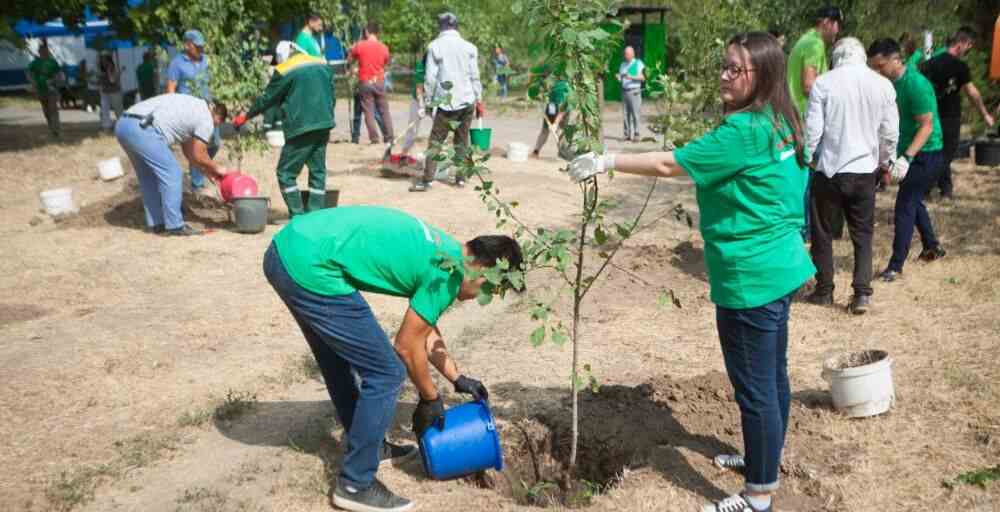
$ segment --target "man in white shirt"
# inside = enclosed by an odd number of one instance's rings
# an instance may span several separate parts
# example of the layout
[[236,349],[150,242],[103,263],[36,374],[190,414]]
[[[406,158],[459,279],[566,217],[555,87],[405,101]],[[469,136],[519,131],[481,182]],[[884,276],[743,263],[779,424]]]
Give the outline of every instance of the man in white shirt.
[[847,310],[855,314],[864,314],[870,306],[872,270],[872,240],[874,224],[876,169],[890,167],[899,138],[899,117],[892,83],[868,67],[866,50],[856,38],[843,38],[834,47],[832,61],[834,69],[816,79],[808,99],[806,118],[807,138],[807,154],[811,155],[814,168],[811,206],[811,255],[817,270],[815,291],[807,300],[813,304],[828,305],[833,303],[834,267],[832,244],[833,226],[842,209],[846,217],[854,249],[853,296]]
[[[475,46],[462,38],[457,29],[459,21],[454,14],[447,12],[439,16],[440,35],[428,46],[427,52],[424,91],[425,97],[431,100],[431,105],[450,94],[450,100],[437,107],[429,140],[429,149],[425,162],[424,177],[410,188],[410,192],[423,192],[429,189],[436,173],[437,163],[434,158],[450,133],[454,131],[454,144],[456,152],[461,155],[465,154],[469,145],[469,134],[473,116],[482,117],[484,110],[481,102],[482,90],[478,65],[478,51]],[[465,180],[457,176],[455,185],[462,186]],[[428,115],[433,110],[428,106]],[[457,123],[456,128],[452,128],[452,123]]]
[[627,46],[624,51],[624,59],[620,66],[617,78],[621,83],[624,112],[624,137],[626,141],[638,142],[640,137],[640,131],[642,96],[642,85],[645,80],[645,64],[635,56],[635,51],[633,47]]

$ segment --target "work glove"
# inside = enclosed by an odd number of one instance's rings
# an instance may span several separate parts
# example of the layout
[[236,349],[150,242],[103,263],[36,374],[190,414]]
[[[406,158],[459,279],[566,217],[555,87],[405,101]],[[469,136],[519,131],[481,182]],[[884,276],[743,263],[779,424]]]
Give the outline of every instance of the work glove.
[[578,183],[594,176],[608,171],[614,168],[615,154],[611,153],[601,155],[591,152],[575,158],[569,165],[568,172],[573,182]]
[[484,401],[488,400],[488,392],[485,386],[481,381],[461,375],[454,381],[454,387],[456,392],[472,395],[474,399]]
[[890,171],[893,182],[899,183],[905,179],[911,162],[904,156],[900,156],[891,165]]
[[476,103],[475,107],[476,111],[476,118],[481,118],[485,116],[486,112],[484,104],[481,101]]
[[245,113],[241,113],[234,118],[232,122],[233,125],[236,130],[239,130],[241,126],[247,122],[247,117]]
[[438,424],[440,428],[444,428],[444,404],[440,395],[437,399],[429,401],[421,398],[413,414],[412,421],[412,427],[415,435],[420,438],[424,432],[433,425]]

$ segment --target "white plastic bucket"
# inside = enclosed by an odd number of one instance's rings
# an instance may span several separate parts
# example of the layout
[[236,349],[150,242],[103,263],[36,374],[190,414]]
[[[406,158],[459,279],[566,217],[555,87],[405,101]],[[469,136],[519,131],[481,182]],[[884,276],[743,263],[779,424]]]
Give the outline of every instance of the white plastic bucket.
[[285,144],[285,139],[284,134],[282,130],[270,130],[265,133],[266,138],[268,143],[271,147],[278,148],[282,148]]
[[56,216],[75,212],[76,210],[72,196],[72,189],[67,187],[62,188],[47,190],[40,193],[40,198],[43,206],[47,214],[51,216]]
[[528,145],[517,142],[512,142],[508,144],[507,157],[510,161],[517,162],[522,162],[527,161],[530,152]]
[[[862,352],[843,354],[827,359],[823,365],[822,377],[829,383],[835,409],[850,417],[866,417],[881,414],[888,411],[895,401],[892,367],[893,362],[886,352],[877,350],[870,350]],[[847,363],[859,360],[862,364],[854,366]],[[864,364],[867,360],[872,362]]]
[[110,181],[122,177],[124,173],[119,157],[115,157],[110,159],[104,160],[98,162],[98,171],[100,179],[106,181]]

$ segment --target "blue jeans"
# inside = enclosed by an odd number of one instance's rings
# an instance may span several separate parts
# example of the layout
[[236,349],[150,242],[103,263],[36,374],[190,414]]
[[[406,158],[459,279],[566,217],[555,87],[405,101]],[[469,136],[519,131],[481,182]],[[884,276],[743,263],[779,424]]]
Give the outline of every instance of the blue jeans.
[[788,322],[791,299],[790,295],[765,305],[748,309],[729,309],[717,306],[717,323],[726,369],[735,392],[735,397],[740,410],[746,463],[745,474],[747,491],[762,493],[777,490],[779,483],[779,469],[788,421],[790,402],[790,388],[787,370]]
[[[210,158],[214,158],[221,146],[221,133],[219,127],[215,127],[212,137],[207,149]],[[190,171],[192,188],[197,189],[202,188],[205,184],[205,177],[196,166],[191,166]]]
[[502,98],[507,98],[508,94],[509,75],[497,75],[496,78],[499,85],[499,91],[498,96]]
[[906,177],[899,185],[894,211],[894,230],[893,251],[887,269],[902,273],[904,264],[908,256],[915,226],[920,235],[924,250],[936,248],[939,244],[934,232],[931,220],[924,203],[924,198],[932,184],[936,183],[944,163],[943,153],[939,151],[918,153],[911,163]]
[[[349,484],[363,490],[372,484],[378,467],[380,450],[387,431],[394,419],[398,396],[407,373],[405,368],[365,300],[358,292],[342,296],[324,296],[313,293],[298,285],[285,268],[273,243],[265,253],[263,267],[266,278],[284,302],[301,329],[317,361],[338,416],[345,430],[346,443],[340,477]],[[354,376],[354,371],[361,377],[360,390]]]
[[183,172],[162,133],[153,126],[142,128],[139,119],[124,117],[116,123],[115,132],[117,140],[128,156],[138,178],[145,214],[146,225],[151,228],[161,224],[167,229],[183,228],[184,222],[181,208],[183,195]]

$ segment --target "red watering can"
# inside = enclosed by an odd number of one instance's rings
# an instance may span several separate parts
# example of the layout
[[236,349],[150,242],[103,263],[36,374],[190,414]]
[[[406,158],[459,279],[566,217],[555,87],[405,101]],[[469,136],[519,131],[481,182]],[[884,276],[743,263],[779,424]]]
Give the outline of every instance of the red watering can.
[[219,188],[223,201],[230,202],[235,198],[248,197],[256,197],[258,194],[258,186],[256,181],[253,177],[237,172],[225,174],[225,176],[219,183]]

